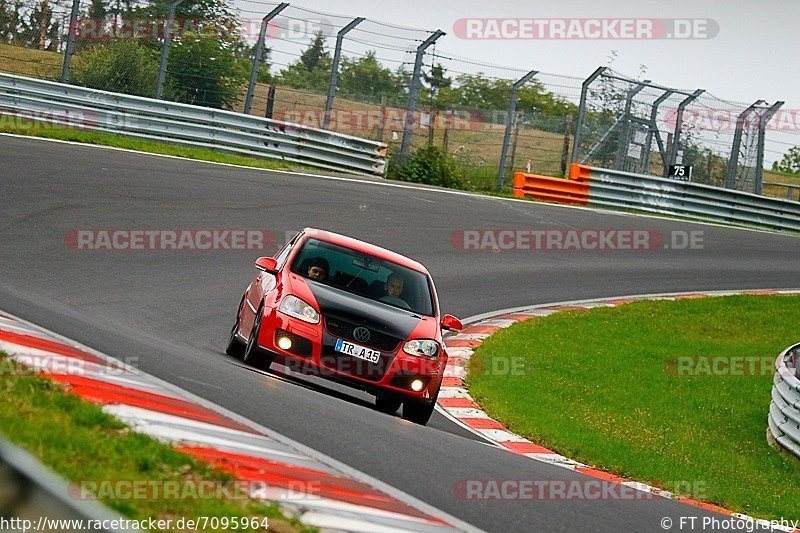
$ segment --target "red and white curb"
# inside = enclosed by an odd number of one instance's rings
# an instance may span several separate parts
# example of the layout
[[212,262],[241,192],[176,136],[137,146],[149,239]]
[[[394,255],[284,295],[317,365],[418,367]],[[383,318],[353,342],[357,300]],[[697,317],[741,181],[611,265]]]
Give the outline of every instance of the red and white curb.
[[642,483],[612,474],[568,458],[514,433],[488,415],[471,397],[465,383],[467,364],[474,351],[485,339],[499,330],[520,322],[564,311],[586,310],[598,307],[614,307],[641,300],[675,300],[738,295],[757,295],[800,294],[800,289],[720,291],[642,295],[563,302],[507,309],[473,317],[464,321],[468,326],[457,334],[446,338],[448,362],[438,400],[437,410],[475,434],[498,447],[529,458],[572,470],[607,482],[618,483],[642,491],[677,500],[684,503],[747,521],[752,521],[763,527],[771,527],[775,530],[796,533],[800,531],[789,527],[776,526],[765,520],[758,519],[717,506],[682,496]]
[[123,421],[135,431],[149,435],[197,459],[215,466],[256,487],[252,497],[277,502],[285,514],[297,517],[303,524],[317,527],[324,531],[368,532],[372,533],[474,531],[479,530],[396,489],[285,437],[108,356],[6,313],[0,312],[0,349],[12,359],[38,371],[41,375],[64,385],[68,391],[102,407],[104,411]]

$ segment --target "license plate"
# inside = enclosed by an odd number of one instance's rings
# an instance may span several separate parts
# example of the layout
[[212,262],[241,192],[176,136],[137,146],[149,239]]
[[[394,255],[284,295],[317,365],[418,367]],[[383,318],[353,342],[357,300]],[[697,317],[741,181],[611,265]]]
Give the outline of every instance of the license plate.
[[335,351],[374,363],[378,362],[380,358],[380,351],[370,349],[338,338],[335,345]]

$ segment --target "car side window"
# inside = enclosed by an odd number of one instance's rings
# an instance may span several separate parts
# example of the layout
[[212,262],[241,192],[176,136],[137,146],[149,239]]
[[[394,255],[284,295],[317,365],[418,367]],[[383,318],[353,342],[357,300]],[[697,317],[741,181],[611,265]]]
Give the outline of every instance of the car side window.
[[282,269],[289,255],[292,250],[294,245],[298,240],[302,232],[298,232],[280,251],[275,257],[277,264],[278,269]]

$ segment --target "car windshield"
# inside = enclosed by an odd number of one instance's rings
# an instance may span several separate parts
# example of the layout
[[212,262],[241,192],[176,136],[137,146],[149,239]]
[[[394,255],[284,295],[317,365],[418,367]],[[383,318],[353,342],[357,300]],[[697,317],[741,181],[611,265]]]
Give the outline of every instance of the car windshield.
[[433,302],[428,277],[424,274],[389,261],[317,239],[308,239],[292,263],[291,271],[308,279],[395,307],[428,316],[433,316]]

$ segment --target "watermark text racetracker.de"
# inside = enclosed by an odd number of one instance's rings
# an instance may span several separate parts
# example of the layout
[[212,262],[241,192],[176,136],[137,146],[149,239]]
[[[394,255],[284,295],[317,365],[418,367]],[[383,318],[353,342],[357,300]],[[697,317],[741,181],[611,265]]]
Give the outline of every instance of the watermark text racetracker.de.
[[702,356],[685,355],[669,357],[665,362],[665,370],[668,375],[687,377],[756,377],[773,376],[775,372],[775,356],[767,356],[728,355]]
[[98,125],[98,117],[94,112],[81,110],[59,109],[49,110],[16,110],[12,111],[0,110],[0,127],[23,130],[36,130],[60,128],[83,130],[95,129]]
[[[660,489],[641,490],[635,486],[594,478],[559,480],[549,479],[470,479],[457,481],[453,489],[454,495],[457,499],[475,501],[479,500],[498,501],[599,501],[606,500],[629,501],[651,500],[659,497]],[[669,483],[677,493],[703,494],[707,493],[707,482],[700,480],[693,481],[674,481]]]
[[[106,17],[102,18],[80,17],[71,24],[74,38],[79,41],[140,40],[147,39],[158,40],[163,39],[170,21],[166,19],[126,17],[118,18]],[[254,43],[258,38],[262,22],[262,18],[228,18],[201,19],[178,18],[171,21],[170,32],[175,40],[206,40],[235,42],[241,39]],[[266,38],[307,43],[308,39],[320,33],[326,37],[332,35],[331,29],[335,27],[329,20],[319,18],[302,20],[295,18],[286,18],[277,23],[274,19],[268,24]]]
[[8,376],[19,377],[34,376],[44,373],[53,375],[66,374],[70,375],[95,377],[100,376],[118,376],[135,375],[139,362],[139,357],[127,357],[120,360],[114,359],[100,363],[68,356],[53,354],[22,353],[7,357],[0,357],[0,376]]
[[272,249],[276,243],[275,233],[270,230],[262,229],[189,228],[177,229],[71,229],[65,234],[64,242],[68,249],[76,251],[242,251],[267,250]]
[[719,24],[714,19],[694,18],[461,18],[454,23],[453,32],[460,39],[489,40],[616,40],[711,39],[717,36],[720,30]]
[[[688,107],[681,112],[678,108],[666,109],[663,118],[663,123],[671,131],[675,129],[678,119],[680,117],[682,130],[724,132],[735,132],[739,127],[747,131],[759,126],[761,119],[761,113],[750,112],[745,114],[745,108]],[[774,131],[800,132],[800,108],[780,108],[765,125],[765,130]]]
[[659,250],[698,250],[704,248],[704,232],[700,230],[675,230],[665,233],[656,230],[640,229],[605,229],[601,228],[567,229],[486,229],[459,229],[451,233],[450,242],[454,249],[464,251],[611,251],[637,252]]
[[[319,499],[322,490],[321,482],[314,480],[290,480],[275,486],[263,482],[238,479],[230,480],[211,480],[179,479],[156,480],[136,479],[93,479],[76,481],[69,488],[70,497],[77,500],[153,501],[204,501],[265,499],[278,500],[288,498],[295,499]],[[187,465],[185,473],[189,473]]]

